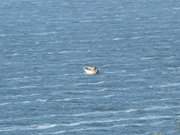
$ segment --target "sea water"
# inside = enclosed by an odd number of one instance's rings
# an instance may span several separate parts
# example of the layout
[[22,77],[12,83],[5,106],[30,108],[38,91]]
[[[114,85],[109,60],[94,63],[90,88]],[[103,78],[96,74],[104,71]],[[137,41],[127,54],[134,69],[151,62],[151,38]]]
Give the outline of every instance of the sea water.
[[[135,1],[129,0],[44,0],[1,0],[0,9],[0,134],[3,135],[152,135],[158,133],[165,135],[180,135],[180,1],[176,0],[137,0]],[[88,76],[83,73],[83,65],[90,64],[97,66],[101,72],[95,76]]]

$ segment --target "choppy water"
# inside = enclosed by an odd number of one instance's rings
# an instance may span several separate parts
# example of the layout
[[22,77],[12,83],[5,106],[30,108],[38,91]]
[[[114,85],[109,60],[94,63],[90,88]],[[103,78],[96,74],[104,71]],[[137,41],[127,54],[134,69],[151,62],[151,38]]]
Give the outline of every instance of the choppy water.
[[[150,135],[159,131],[165,135],[180,135],[180,0],[138,0],[134,1],[128,0],[98,0],[94,1],[88,0],[1,0],[0,9],[0,134],[3,135],[116,135]],[[98,66],[101,71],[99,75],[90,77],[83,74],[82,67],[86,64],[93,64]]]

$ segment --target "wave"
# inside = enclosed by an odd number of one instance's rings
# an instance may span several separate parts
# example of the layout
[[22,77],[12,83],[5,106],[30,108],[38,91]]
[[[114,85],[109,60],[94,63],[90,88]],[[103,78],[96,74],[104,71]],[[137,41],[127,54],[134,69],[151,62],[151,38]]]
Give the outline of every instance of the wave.
[[97,92],[109,91],[108,90],[110,89],[106,88],[100,88],[102,89],[98,89]]
[[165,84],[159,85],[159,87],[164,88],[169,87],[173,87],[180,86],[180,83],[169,83]]
[[89,84],[90,85],[97,85],[104,84],[106,82],[104,81],[100,81],[98,82],[86,83],[76,83],[73,85],[77,86],[81,86]]
[[63,126],[67,126],[69,127],[82,125],[87,124],[102,123],[111,123],[125,121],[130,121],[145,120],[157,120],[162,119],[173,118],[173,116],[165,115],[164,116],[162,115],[157,116],[159,115],[147,115],[147,116],[132,118],[122,118],[116,119],[118,118],[114,119],[108,119],[96,120],[82,121],[76,122],[65,124],[60,124]]
[[[70,101],[77,100],[90,99],[94,99],[97,97],[95,96],[83,96],[83,97],[69,98],[65,98],[53,100],[56,101]],[[113,95],[105,95],[100,98],[109,98],[115,96]]]
[[98,81],[100,82],[88,83],[86,84],[95,85],[104,84],[106,82],[104,81]]
[[16,90],[19,89],[27,89],[38,88],[38,86],[34,85],[26,85],[28,86],[23,86],[15,87],[5,88],[8,89]]
[[133,79],[128,79],[124,82],[145,82],[146,80],[147,79],[139,78],[135,78]]
[[129,39],[135,40],[145,38],[142,36],[134,36]]
[[[95,127],[81,128],[73,129],[69,130],[65,130],[57,131],[53,133],[50,134],[61,134],[68,133],[77,132],[86,131],[90,131],[95,130],[93,131],[102,130],[108,130],[113,128],[122,127],[137,126],[142,126],[145,124],[138,123],[135,123],[131,124],[115,124],[111,126],[105,127]],[[137,134],[140,135],[145,135],[143,134]]]
[[57,125],[56,124],[44,123],[45,124],[34,125],[20,126],[16,126],[6,127],[0,128],[0,132],[9,132],[12,131],[10,132],[15,131],[19,131],[17,130],[21,131],[36,130],[43,130],[56,127]]
[[148,56],[150,57],[141,57],[140,60],[152,60],[156,58],[152,56],[153,57]]
[[176,10],[180,10],[180,7],[174,7],[171,9]]
[[92,116],[97,115],[104,115],[108,114],[106,115],[112,114],[116,114],[124,112],[128,113],[133,112],[138,110],[136,109],[127,109],[127,110],[113,111],[99,111],[89,112],[76,114],[72,114],[72,116],[80,117],[81,116],[87,116],[94,115]]
[[25,76],[21,77],[17,77],[7,78],[3,80],[12,81],[18,81],[31,80],[41,80],[43,78],[40,76]]
[[5,106],[11,103],[7,102],[3,102],[5,103],[0,103],[0,106]]
[[1,96],[1,98],[9,99],[13,99],[20,98],[29,97],[40,96],[40,94],[38,93],[33,93],[31,94],[27,94],[21,95],[22,94],[14,95]]
[[111,95],[106,95],[102,96],[105,98],[109,98],[110,96],[110,98],[116,96],[113,94],[109,94]]
[[[0,122],[10,122],[11,121],[37,120],[37,119],[42,119],[42,118],[53,118],[53,117],[61,116],[56,114],[49,114],[49,115],[40,115],[40,116],[33,116],[33,117],[19,117],[19,118],[8,118],[8,119],[1,119]],[[71,116],[70,114],[69,116]],[[62,115],[61,115],[62,116]]]
[[47,102],[48,99],[37,99],[34,101],[41,102],[42,103]]
[[152,107],[148,107],[143,109],[144,111],[148,111],[161,110],[166,110],[176,108],[180,108],[180,106],[150,106]]
[[58,32],[54,31],[50,32],[45,32],[33,33],[29,33],[29,35],[41,36],[45,36],[54,34],[58,34]]
[[150,85],[147,87],[152,88],[165,88],[172,87],[176,87],[180,86],[180,83],[165,83],[167,84],[162,84],[154,85]]
[[111,40],[118,41],[123,39],[124,38],[116,37]]
[[31,126],[32,128],[33,129],[40,130],[52,128],[57,126],[57,124],[51,124],[47,123],[45,124],[39,125],[35,125]]

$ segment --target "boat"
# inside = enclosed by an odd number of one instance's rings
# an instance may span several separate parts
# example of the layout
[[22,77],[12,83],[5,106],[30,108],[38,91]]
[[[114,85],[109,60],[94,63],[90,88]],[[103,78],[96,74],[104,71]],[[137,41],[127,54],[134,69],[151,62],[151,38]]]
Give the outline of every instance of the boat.
[[95,75],[99,72],[98,71],[97,67],[93,66],[85,66],[83,67],[85,74],[90,75]]

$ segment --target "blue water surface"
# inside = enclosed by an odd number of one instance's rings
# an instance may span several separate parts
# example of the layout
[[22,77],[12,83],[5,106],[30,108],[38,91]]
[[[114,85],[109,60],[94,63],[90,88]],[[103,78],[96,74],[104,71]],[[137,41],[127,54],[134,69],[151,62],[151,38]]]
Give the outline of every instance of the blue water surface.
[[[162,133],[162,135],[180,135],[180,0],[174,0],[93,0],[1,0],[0,9],[0,134],[3,135],[154,135],[157,133]],[[88,76],[83,73],[82,67],[87,64],[91,64],[95,65],[100,69],[100,73],[95,76]]]

